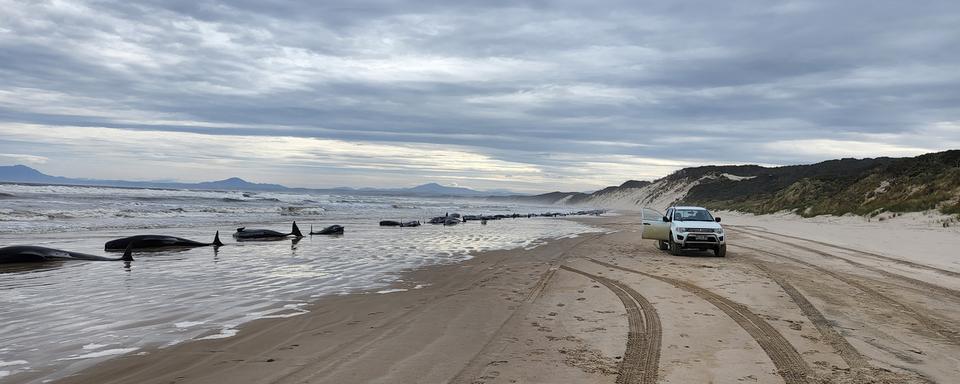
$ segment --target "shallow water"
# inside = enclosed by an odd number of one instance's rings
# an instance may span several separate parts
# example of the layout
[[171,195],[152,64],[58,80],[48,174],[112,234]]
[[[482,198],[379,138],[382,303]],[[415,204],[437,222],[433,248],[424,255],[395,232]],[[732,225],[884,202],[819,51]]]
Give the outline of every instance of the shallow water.
[[[466,213],[539,212],[550,207],[521,207],[464,201],[314,196],[285,196],[281,199],[317,201],[324,215],[295,216],[303,232],[335,223],[346,226],[346,234],[338,237],[320,236],[264,242],[236,242],[229,238],[234,226],[209,224],[217,220],[288,232],[293,217],[281,214],[290,201],[270,201],[239,213],[207,212],[203,215],[190,212],[204,204],[220,205],[221,197],[182,198],[187,192],[162,192],[174,196],[155,199],[147,209],[147,217],[120,217],[97,215],[46,218],[33,223],[9,220],[0,225],[0,245],[26,243],[102,255],[104,241],[140,233],[161,233],[207,242],[218,229],[227,245],[218,249],[207,247],[186,250],[135,253],[135,262],[70,262],[35,265],[0,265],[0,348],[0,382],[16,379],[15,373],[32,370],[52,371],[42,379],[56,378],[112,356],[155,346],[167,346],[190,339],[230,337],[240,324],[259,318],[295,316],[306,312],[306,304],[320,296],[361,291],[383,294],[395,292],[386,286],[398,280],[397,272],[422,266],[463,261],[478,251],[536,246],[539,241],[594,231],[588,226],[556,218],[505,219],[484,225],[474,222],[449,227],[426,225],[416,228],[378,227],[379,218],[415,218],[445,211]],[[81,206],[97,205],[100,211],[114,212],[131,201],[130,194],[144,194],[135,190],[117,198],[113,190],[103,189],[99,200],[91,196],[78,199]],[[152,215],[155,210],[179,202],[188,208],[172,216]],[[49,198],[63,200],[52,205],[64,206],[72,199],[62,192]],[[416,289],[424,282],[403,282],[403,289]],[[122,224],[149,229],[109,229]],[[14,205],[20,212],[34,209]]]

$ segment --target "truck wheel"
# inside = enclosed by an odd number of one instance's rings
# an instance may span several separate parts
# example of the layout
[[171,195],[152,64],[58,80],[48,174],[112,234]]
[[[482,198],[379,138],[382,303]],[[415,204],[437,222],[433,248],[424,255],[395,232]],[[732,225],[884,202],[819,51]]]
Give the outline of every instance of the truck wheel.
[[668,244],[667,242],[662,240],[658,240],[658,249],[663,250],[667,250],[669,249]]
[[673,238],[673,234],[671,232],[671,237],[669,243],[669,252],[673,255],[678,255],[681,253],[681,249],[680,244],[675,242]]
[[726,251],[726,246],[727,245],[723,244],[718,246],[718,247],[714,249],[715,256],[720,257],[725,257]]

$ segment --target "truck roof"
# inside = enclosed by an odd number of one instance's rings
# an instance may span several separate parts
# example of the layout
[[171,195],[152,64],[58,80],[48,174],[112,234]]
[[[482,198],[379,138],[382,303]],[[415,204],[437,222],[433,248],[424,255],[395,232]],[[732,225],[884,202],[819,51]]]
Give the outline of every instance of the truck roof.
[[675,206],[671,208],[678,209],[690,209],[707,210],[707,209],[703,207],[691,206]]

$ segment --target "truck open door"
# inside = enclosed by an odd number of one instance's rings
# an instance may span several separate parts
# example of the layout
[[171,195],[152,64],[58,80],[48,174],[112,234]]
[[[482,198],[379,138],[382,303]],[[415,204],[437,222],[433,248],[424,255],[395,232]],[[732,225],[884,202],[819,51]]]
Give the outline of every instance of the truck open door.
[[666,241],[669,241],[670,226],[669,222],[664,221],[664,215],[661,213],[649,208],[642,208],[642,239]]

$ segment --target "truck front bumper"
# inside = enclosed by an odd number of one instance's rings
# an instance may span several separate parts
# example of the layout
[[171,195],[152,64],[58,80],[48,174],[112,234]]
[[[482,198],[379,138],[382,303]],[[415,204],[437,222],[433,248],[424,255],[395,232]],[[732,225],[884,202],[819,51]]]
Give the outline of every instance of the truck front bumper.
[[725,243],[725,238],[724,234],[708,233],[688,233],[684,234],[677,234],[674,241],[680,244],[682,248],[711,249],[716,248],[716,247]]

